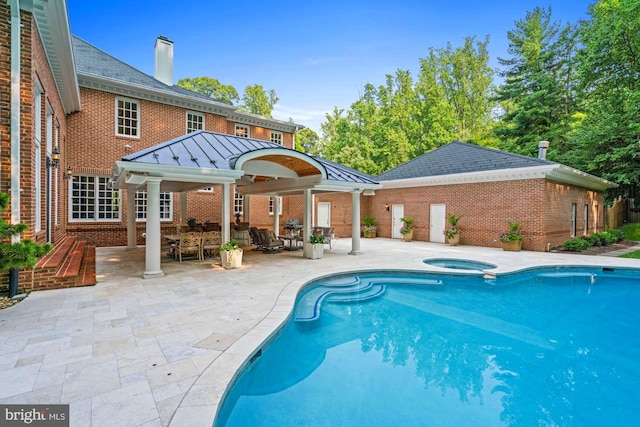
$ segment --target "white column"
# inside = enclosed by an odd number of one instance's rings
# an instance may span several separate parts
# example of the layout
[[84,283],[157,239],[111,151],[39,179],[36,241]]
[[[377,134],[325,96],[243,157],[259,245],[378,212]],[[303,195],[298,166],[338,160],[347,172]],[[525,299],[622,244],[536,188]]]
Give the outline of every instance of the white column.
[[230,183],[225,183],[221,186],[223,187],[222,196],[222,212],[221,219],[222,241],[223,244],[229,241],[231,236],[230,231],[230,208],[231,210],[230,201]]
[[277,196],[273,196],[273,221],[274,233],[276,236],[279,235],[279,218],[280,200],[279,196],[275,195]]
[[353,191],[352,194],[352,250],[348,253],[351,255],[362,255],[360,247],[360,195],[361,191]]
[[189,193],[182,191],[184,192],[180,192],[180,232],[184,231],[187,224],[186,220],[187,218],[187,194]]
[[310,258],[312,248],[309,242],[309,238],[311,234],[312,225],[312,212],[313,208],[312,203],[312,195],[310,189],[304,189],[303,192],[303,236],[304,240],[303,245],[303,256],[306,258]]
[[160,178],[151,177],[147,179],[147,207],[146,230],[145,257],[145,270],[143,274],[143,278],[151,278],[164,276],[164,273],[161,269],[161,239],[160,216]]
[[127,249],[137,248],[137,239],[135,203],[135,195],[136,191],[133,189],[127,188],[126,192],[127,196]]

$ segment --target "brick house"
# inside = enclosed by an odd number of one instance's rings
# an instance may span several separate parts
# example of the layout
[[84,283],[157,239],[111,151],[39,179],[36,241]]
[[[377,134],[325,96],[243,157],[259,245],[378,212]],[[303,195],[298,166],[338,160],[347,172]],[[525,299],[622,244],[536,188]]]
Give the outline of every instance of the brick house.
[[[521,221],[524,236],[523,249],[541,251],[558,246],[571,237],[589,234],[604,229],[604,190],[616,187],[616,184],[544,158],[547,144],[541,143],[539,159],[459,142],[452,142],[375,177],[384,189],[375,191],[375,196],[363,196],[363,215],[373,215],[378,222],[378,236],[400,238],[401,217],[407,216],[415,218],[414,240],[445,243],[443,231],[446,226],[446,215],[451,214],[463,217],[458,225],[461,230],[461,244],[500,247],[496,236],[507,227],[507,221]],[[341,227],[349,227],[340,214],[346,200],[341,196],[321,196],[317,202],[330,204],[332,212],[338,211],[331,219],[331,224],[337,223]]]

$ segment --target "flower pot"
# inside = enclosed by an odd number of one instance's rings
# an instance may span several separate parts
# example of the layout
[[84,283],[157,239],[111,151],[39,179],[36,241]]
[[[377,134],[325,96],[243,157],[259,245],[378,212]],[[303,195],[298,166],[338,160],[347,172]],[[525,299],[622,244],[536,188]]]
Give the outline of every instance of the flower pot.
[[413,233],[413,229],[410,230],[402,235],[402,240],[408,242],[412,241]]
[[235,249],[237,250],[225,251],[220,251],[221,265],[226,269],[230,269],[237,268],[241,267],[242,262],[243,250],[241,249]]
[[502,242],[504,252],[505,251],[520,251],[521,249],[522,244],[522,240],[512,240],[514,241]]
[[459,243],[460,237],[460,233],[459,233],[452,235],[452,237],[448,238],[447,237],[448,243],[449,245],[453,246],[457,246]]
[[317,243],[319,244],[308,244],[305,249],[307,249],[306,254],[306,258],[311,259],[319,259],[323,258],[323,252],[324,244],[323,244]]
[[376,231],[375,229],[373,230],[367,230],[363,231],[363,236],[366,238],[375,238],[376,236]]

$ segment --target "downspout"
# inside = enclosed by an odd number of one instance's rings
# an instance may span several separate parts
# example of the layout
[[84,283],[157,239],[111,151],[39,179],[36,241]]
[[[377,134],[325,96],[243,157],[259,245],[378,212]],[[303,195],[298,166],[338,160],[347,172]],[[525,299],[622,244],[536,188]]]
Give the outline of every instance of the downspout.
[[[10,0],[11,18],[11,72],[10,111],[11,128],[10,133],[11,146],[10,181],[11,209],[11,223],[16,224],[20,223],[21,206],[20,187],[20,111],[21,107],[20,90],[20,48],[21,50],[20,37],[21,29],[19,0]],[[20,235],[16,234],[11,237],[12,244],[20,242]]]

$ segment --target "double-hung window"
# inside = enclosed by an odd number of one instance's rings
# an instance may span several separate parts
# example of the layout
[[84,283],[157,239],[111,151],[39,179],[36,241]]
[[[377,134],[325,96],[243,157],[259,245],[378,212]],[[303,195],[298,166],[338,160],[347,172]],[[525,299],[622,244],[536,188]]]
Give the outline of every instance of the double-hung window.
[[280,145],[283,145],[283,134],[282,132],[272,131],[270,133],[270,141],[274,143],[276,143]]
[[237,187],[234,187],[234,214],[238,214],[242,215],[243,213],[243,202],[244,202],[242,194],[238,192]]
[[235,136],[245,137],[249,138],[250,136],[250,130],[249,126],[240,124],[235,124]]
[[138,101],[126,98],[116,97],[116,136],[123,136],[139,138],[140,115],[139,117],[140,109],[140,105]]
[[[172,193],[168,192],[160,192],[159,196],[160,200],[160,221],[170,221],[172,218]],[[147,217],[147,191],[137,191],[135,197],[135,202],[136,220],[141,221],[146,221]]]
[[199,113],[191,112],[187,112],[186,127],[186,133],[190,133],[195,131],[204,129],[204,115]]
[[85,222],[110,221],[120,221],[120,190],[116,190],[109,188],[109,177],[96,176],[76,175],[70,183],[71,188],[70,195],[70,221]]
[[[272,197],[269,197],[269,215],[273,215],[274,211],[274,197],[270,196]],[[278,196],[278,203],[279,201],[278,207],[279,207],[278,211],[278,215],[282,215],[282,197],[280,196]]]

